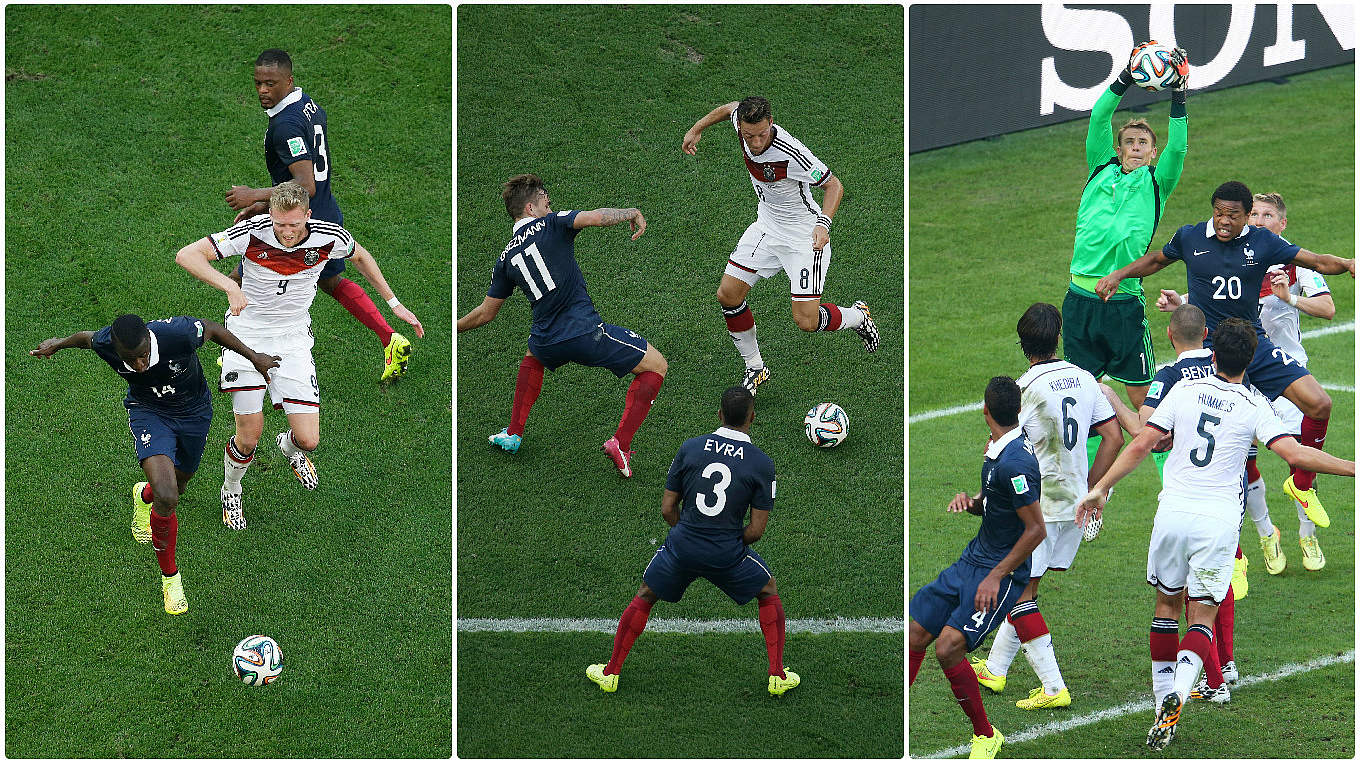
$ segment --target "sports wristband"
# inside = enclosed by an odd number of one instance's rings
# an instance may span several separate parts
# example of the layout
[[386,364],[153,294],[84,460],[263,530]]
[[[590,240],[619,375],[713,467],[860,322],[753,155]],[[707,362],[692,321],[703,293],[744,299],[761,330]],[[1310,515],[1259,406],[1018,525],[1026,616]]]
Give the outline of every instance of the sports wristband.
[[1298,299],[1297,295],[1291,293],[1289,296],[1288,302],[1291,307],[1298,308]]
[[395,296],[387,300],[387,304],[392,308],[395,308],[401,305],[399,299]]
[[824,215],[818,215],[816,219],[815,225],[819,225],[824,227],[828,232],[831,226],[831,219]]

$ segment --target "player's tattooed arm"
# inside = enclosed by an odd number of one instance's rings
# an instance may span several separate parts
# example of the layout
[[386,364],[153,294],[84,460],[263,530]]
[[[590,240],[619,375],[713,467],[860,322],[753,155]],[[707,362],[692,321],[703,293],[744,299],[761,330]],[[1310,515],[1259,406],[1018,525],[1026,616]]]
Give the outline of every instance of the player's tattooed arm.
[[579,212],[573,219],[573,229],[579,229],[592,226],[611,226],[626,221],[630,222],[630,229],[635,230],[630,239],[636,240],[645,230],[647,224],[645,218],[637,208],[603,208],[595,210]]
[[91,331],[82,331],[63,338],[50,338],[42,341],[37,348],[29,352],[31,356],[44,357],[50,357],[59,350],[67,348],[75,348],[92,349],[92,339],[95,333]]

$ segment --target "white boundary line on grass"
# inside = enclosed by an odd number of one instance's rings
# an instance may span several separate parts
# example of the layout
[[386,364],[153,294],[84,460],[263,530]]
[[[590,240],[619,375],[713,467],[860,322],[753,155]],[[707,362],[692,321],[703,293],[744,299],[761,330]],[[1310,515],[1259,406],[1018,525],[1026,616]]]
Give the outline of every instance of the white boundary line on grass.
[[[554,632],[585,632],[614,633],[618,626],[618,618],[458,618],[456,625],[457,632],[500,632],[523,633]],[[793,619],[785,621],[786,633],[903,633],[903,619],[858,617],[854,618],[810,619]],[[759,633],[756,619],[697,620],[660,618],[649,620],[647,628],[648,633],[672,633],[691,634],[714,633]]]
[[[1152,712],[1151,697],[1149,696],[1125,704],[1088,714],[1040,725],[1005,738],[1005,744],[1014,744],[1048,737],[1061,732],[1093,724],[1104,720],[1117,718],[1137,712]],[[1316,658],[1307,662],[1286,665],[1271,673],[1243,677],[1237,688],[1247,687],[1263,682],[1272,681],[1334,665],[1355,661],[1355,649],[1342,654]],[[970,745],[964,744],[923,757],[932,758],[948,758],[970,752]]]
[[[908,423],[912,424],[942,417],[971,412],[981,411],[982,402],[976,402],[942,409],[924,412],[909,417]],[[1346,332],[1353,332],[1355,328],[1355,322],[1349,322],[1312,330],[1302,333],[1301,338],[1308,339]],[[1354,393],[1354,386],[1322,384],[1322,388],[1331,391]]]

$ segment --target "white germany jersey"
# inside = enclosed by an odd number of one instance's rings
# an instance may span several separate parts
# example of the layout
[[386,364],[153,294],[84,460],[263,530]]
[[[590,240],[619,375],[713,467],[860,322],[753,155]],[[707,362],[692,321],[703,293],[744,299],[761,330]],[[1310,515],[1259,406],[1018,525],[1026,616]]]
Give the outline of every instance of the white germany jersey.
[[1270,293],[1270,277],[1276,270],[1282,270],[1290,276],[1289,294],[1306,297],[1330,292],[1325,280],[1320,274],[1308,268],[1291,265],[1279,265],[1270,269],[1263,285],[1263,293],[1259,301],[1261,325],[1272,342],[1301,364],[1306,365],[1308,358],[1301,342],[1301,335],[1299,310]]
[[771,123],[773,137],[770,145],[759,155],[753,155],[740,136],[737,111],[734,107],[730,119],[742,148],[744,160],[758,199],[758,221],[771,236],[802,243],[810,240],[813,226],[822,209],[811,193],[811,187],[821,187],[831,175],[829,168],[793,136],[775,124]]
[[239,327],[258,335],[281,334],[305,328],[310,324],[309,309],[317,290],[317,283],[327,260],[348,258],[353,254],[354,240],[341,225],[317,220],[307,221],[308,234],[298,246],[286,249],[276,239],[269,214],[261,214],[208,237],[219,259],[238,255],[243,257],[242,289],[249,303],[239,316],[228,317],[228,328]]
[[1090,429],[1114,417],[1113,410],[1090,373],[1064,360],[1054,359],[1033,365],[1017,382],[1023,393],[1019,421],[1034,450],[1042,477],[1041,508],[1045,521],[1074,521],[1076,502],[1088,492],[1088,466],[1086,444]]
[[1241,519],[1243,507],[1243,473],[1249,448],[1255,439],[1267,446],[1289,434],[1265,398],[1254,389],[1215,376],[1177,382],[1146,423],[1163,432],[1174,432],[1174,445],[1163,469],[1163,488],[1159,496],[1159,508],[1202,515],[1234,523]]

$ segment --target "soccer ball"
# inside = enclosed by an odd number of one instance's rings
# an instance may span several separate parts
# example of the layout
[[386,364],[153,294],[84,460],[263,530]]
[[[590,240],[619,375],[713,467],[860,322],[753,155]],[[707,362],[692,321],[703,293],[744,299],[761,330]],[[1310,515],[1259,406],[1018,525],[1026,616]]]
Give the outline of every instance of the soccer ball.
[[811,443],[822,448],[829,448],[837,446],[847,438],[849,422],[848,415],[838,404],[823,401],[805,414],[805,434]]
[[1189,64],[1172,48],[1152,41],[1139,46],[1132,52],[1129,65],[1129,70],[1136,85],[1150,91],[1157,91],[1180,86],[1188,73]]
[[276,680],[282,672],[283,664],[283,654],[277,642],[269,636],[259,635],[252,635],[239,642],[234,649],[232,658],[233,670],[239,679],[249,685],[261,685],[270,683]]

